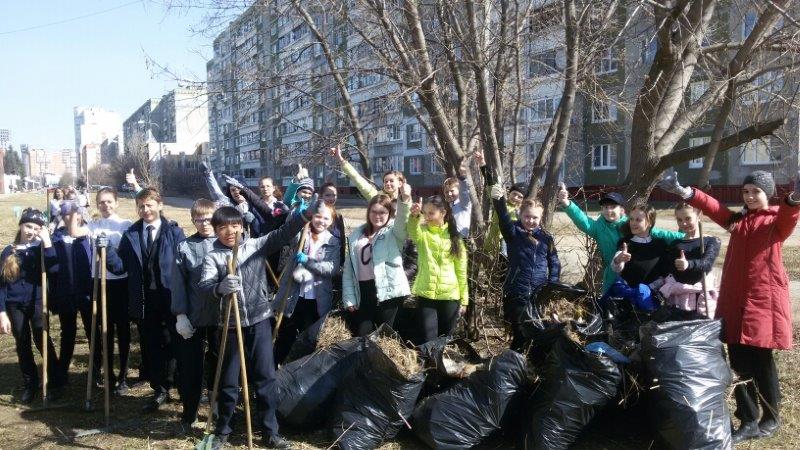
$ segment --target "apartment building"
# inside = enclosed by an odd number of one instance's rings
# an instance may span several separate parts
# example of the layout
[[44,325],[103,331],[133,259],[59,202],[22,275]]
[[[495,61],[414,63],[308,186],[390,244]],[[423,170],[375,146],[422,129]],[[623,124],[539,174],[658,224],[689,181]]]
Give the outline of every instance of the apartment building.
[[[297,162],[305,163],[317,184],[329,179],[344,187],[347,183],[326,155],[326,139],[342,127],[333,112],[339,94],[330,76],[313,76],[330,72],[323,54],[302,20],[291,9],[289,2],[275,2],[268,7],[253,5],[229,25],[214,41],[214,57],[207,63],[210,150],[215,154],[215,169],[243,176],[247,183],[254,184],[260,176],[271,176],[284,185],[291,179]],[[598,97],[578,96],[561,176],[568,186],[604,187],[621,184],[630,172],[631,113],[644,75],[656,51],[648,21],[637,20],[629,32],[608,47],[594,63],[594,74],[606,93]],[[407,106],[398,97],[396,84],[375,72],[350,70],[346,81],[364,130],[376,184],[385,170],[402,170],[414,187],[437,187],[445,176],[432,151],[430,141]],[[533,163],[558,106],[564,84],[559,75],[565,64],[563,28],[559,24],[558,13],[529,24],[524,41],[524,97],[518,120],[507,127],[504,139],[508,149],[516,139],[514,163],[516,182],[529,179]],[[778,183],[786,183],[790,175],[796,173],[798,146],[798,112],[788,107],[782,112],[789,120],[778,137],[761,139],[717,156],[712,173],[713,185],[736,186],[746,173],[756,169],[772,170]],[[315,23],[328,34],[331,45],[346,52],[337,64],[341,67],[365,67],[375,56],[334,14],[316,14]],[[733,133],[751,110],[767,104],[783,92],[791,92],[794,82],[778,80],[774,74],[755,79],[753,93],[743,100],[726,134]],[[745,38],[757,20],[756,12],[742,13],[722,13],[710,39],[732,43]],[[676,149],[702,144],[710,139],[711,123],[701,123],[689,131]],[[676,167],[687,182],[694,182],[703,164],[700,159]],[[708,86],[698,70],[687,93],[687,101],[696,100]]]
[[98,106],[75,106],[74,111],[75,152],[80,175],[86,176],[89,170],[98,165],[104,163],[103,155],[113,155],[123,144],[122,123],[118,114]]

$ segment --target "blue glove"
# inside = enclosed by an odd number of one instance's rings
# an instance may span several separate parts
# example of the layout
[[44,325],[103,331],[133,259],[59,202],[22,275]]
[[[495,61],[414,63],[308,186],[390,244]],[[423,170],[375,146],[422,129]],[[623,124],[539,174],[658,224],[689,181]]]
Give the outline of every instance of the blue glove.
[[299,264],[303,264],[307,263],[309,259],[308,255],[301,251],[298,251],[295,257],[295,261]]
[[617,363],[630,363],[631,360],[614,348],[608,344],[604,342],[593,342],[585,346],[585,349],[589,352],[609,357],[613,361]]

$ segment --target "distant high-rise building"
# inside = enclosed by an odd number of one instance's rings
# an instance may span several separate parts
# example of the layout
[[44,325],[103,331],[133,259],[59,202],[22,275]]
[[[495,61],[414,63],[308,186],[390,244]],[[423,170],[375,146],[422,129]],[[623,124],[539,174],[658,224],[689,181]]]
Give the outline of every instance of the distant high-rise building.
[[105,149],[113,145],[119,147],[123,138],[122,123],[118,114],[97,106],[80,106],[74,108],[75,150],[78,166],[78,173],[84,175],[93,167],[103,162],[102,156]]
[[209,141],[209,128],[206,90],[201,86],[185,86],[174,89],[160,98],[152,98],[147,100],[123,122],[124,152],[133,151],[135,146],[147,147],[151,152],[150,157],[154,158],[158,152],[161,156],[185,154],[192,155],[196,149]]
[[11,133],[9,129],[0,129],[0,148],[4,149],[7,148],[10,143],[11,139]]

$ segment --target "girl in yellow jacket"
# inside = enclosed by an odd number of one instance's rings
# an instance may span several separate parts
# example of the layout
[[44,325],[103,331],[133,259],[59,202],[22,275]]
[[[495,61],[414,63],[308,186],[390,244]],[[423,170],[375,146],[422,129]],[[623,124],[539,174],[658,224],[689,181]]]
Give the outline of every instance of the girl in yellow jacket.
[[[409,238],[413,241],[418,250],[418,271],[411,292],[416,296],[421,314],[424,338],[426,342],[443,335],[452,335],[459,316],[465,312],[468,301],[467,274],[467,256],[465,247],[457,228],[449,205],[442,196],[435,195],[413,204],[411,208],[411,216],[407,225]],[[420,224],[421,214],[425,215],[425,224]]]

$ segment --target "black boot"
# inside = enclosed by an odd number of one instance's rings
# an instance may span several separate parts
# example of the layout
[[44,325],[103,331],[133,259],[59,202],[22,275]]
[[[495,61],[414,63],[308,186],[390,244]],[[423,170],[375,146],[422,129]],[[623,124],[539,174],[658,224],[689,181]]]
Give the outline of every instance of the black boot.
[[264,437],[264,447],[271,449],[292,449],[293,447],[291,443],[283,437],[279,435],[275,434]]
[[779,419],[770,417],[768,418],[764,418],[759,422],[758,426],[763,437],[767,438],[773,436],[777,432],[780,427],[781,423]]
[[734,444],[742,442],[746,440],[758,438],[762,436],[761,432],[759,428],[759,424],[755,421],[742,423],[738,429],[732,433],[732,437]]
[[32,403],[36,396],[37,389],[36,386],[25,386],[21,395],[20,396],[20,403],[27,405]]

